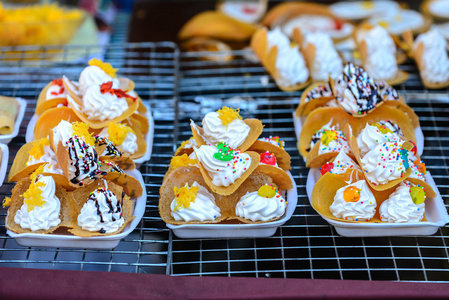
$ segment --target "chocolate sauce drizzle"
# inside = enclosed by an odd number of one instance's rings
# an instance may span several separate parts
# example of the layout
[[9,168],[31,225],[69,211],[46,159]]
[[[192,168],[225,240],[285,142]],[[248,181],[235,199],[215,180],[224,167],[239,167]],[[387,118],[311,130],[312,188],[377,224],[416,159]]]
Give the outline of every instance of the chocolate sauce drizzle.
[[106,147],[105,152],[101,155],[104,156],[120,156],[124,155],[122,153],[117,146],[112,143],[108,138],[102,136],[96,135],[94,136],[96,145],[99,146],[106,145]]
[[[111,218],[112,222],[116,221],[116,219],[113,214],[116,213],[120,213],[119,219],[120,218],[122,218],[122,203],[117,197],[116,209],[114,212],[114,208],[113,203],[111,199],[114,195],[111,191],[108,190],[103,187],[101,187],[96,190],[92,192],[87,201],[93,201],[95,202],[95,206],[97,210],[97,214],[100,218],[100,222],[104,224],[103,214],[100,208],[98,194],[100,194],[104,195],[104,198],[109,209],[107,213],[111,214]],[[102,227],[99,232],[103,234],[103,233],[107,233],[106,232]],[[124,194],[125,193],[122,193],[122,198]]]
[[[345,85],[347,91],[351,92],[359,108],[359,110],[355,113],[360,114],[367,114],[371,110],[375,108],[377,104],[383,101],[380,91],[379,87],[362,67],[355,66],[351,63],[348,63],[344,68],[342,76],[340,76],[337,82],[340,85]],[[337,100],[341,102],[345,100],[337,96]],[[349,114],[353,114],[352,112],[348,112]]]
[[387,98],[384,100],[397,100],[399,99],[399,95],[397,91],[397,90],[390,86],[384,81],[379,81],[375,83],[379,86],[379,87],[382,98]]
[[71,165],[75,167],[75,176],[70,181],[75,184],[84,185],[84,183],[78,177],[85,177],[85,175],[92,179],[98,179],[97,175],[104,175],[107,173],[100,170],[100,166],[98,162],[98,155],[95,150],[91,146],[87,144],[76,135],[68,139],[69,157],[71,161]]
[[333,96],[333,94],[329,84],[325,83],[327,84],[321,84],[309,91],[307,95],[306,94],[305,102],[309,102],[311,100],[320,98],[325,97],[329,97]]
[[400,136],[404,136],[403,135],[401,128],[396,124],[393,121],[389,120],[384,120],[386,121],[381,121],[377,122],[381,125],[384,126],[389,129],[394,133]]

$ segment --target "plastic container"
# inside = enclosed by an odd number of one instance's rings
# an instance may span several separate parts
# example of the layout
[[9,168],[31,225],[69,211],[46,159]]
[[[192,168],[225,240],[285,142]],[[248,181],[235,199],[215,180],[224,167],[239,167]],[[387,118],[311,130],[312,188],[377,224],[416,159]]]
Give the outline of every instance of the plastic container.
[[[413,236],[432,235],[441,227],[449,222],[449,217],[442,198],[434,181],[429,171],[425,176],[428,184],[433,188],[437,195],[435,198],[427,198],[425,202],[425,214],[428,221],[423,222],[407,223],[356,223],[332,220],[322,216],[328,223],[334,226],[338,234],[347,237],[369,237],[392,236]],[[315,168],[309,170],[306,186],[306,190],[310,201],[313,189],[320,175],[320,170]]]
[[175,235],[180,238],[264,238],[272,236],[276,231],[278,227],[282,225],[290,219],[296,207],[297,201],[297,186],[290,172],[288,172],[293,183],[293,188],[287,191],[286,199],[288,202],[285,214],[281,219],[271,222],[256,224],[193,224],[177,225],[167,224],[168,228],[172,229]]
[[139,223],[145,211],[147,195],[142,175],[137,169],[128,171],[124,171],[128,174],[138,179],[142,186],[143,190],[142,196],[135,199],[133,199],[134,207],[133,216],[135,217],[125,228],[121,233],[109,236],[87,237],[80,237],[72,235],[62,234],[48,234],[26,233],[17,234],[7,229],[7,234],[13,238],[20,245],[26,247],[46,247],[67,248],[100,249],[111,249],[117,246],[121,240],[130,234],[136,227]]
[[0,143],[1,154],[0,173],[0,186],[2,186],[4,181],[8,165],[9,155],[9,149],[7,145],[2,143]]
[[16,98],[17,101],[19,105],[18,113],[15,122],[13,132],[10,134],[4,135],[0,135],[0,143],[3,143],[8,144],[12,139],[18,135],[20,128],[20,126],[23,120],[27,105],[27,101],[24,99],[20,98]]

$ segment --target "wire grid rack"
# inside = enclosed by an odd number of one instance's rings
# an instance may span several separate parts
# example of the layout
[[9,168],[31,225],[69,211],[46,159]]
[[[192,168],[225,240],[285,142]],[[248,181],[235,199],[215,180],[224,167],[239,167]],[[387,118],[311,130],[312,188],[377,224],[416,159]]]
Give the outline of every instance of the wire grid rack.
[[[161,43],[113,44],[102,47],[71,46],[63,48],[51,47],[44,48],[34,47],[0,49],[0,95],[22,97],[29,102],[19,135],[9,144],[10,154],[8,171],[18,150],[25,142],[26,127],[35,110],[36,101],[41,90],[50,81],[65,75],[75,81],[91,57],[99,57],[111,63],[114,67],[119,68],[119,75],[130,78],[135,81],[136,91],[145,102],[150,105],[156,122],[152,159],[140,167],[147,190],[148,198],[145,214],[137,228],[114,249],[110,251],[103,251],[82,249],[78,250],[51,248],[28,248],[19,246],[14,239],[7,237],[4,223],[5,209],[0,209],[0,266],[10,267],[105,271],[167,273],[167,254],[169,246],[169,231],[160,219],[157,208],[158,200],[158,191],[164,174],[173,152],[173,131],[175,118],[178,62],[178,49],[175,44],[168,42]],[[8,196],[14,184],[5,182],[0,189],[0,197]]]
[[[285,140],[286,148],[292,158],[292,173],[298,187],[298,203],[292,218],[271,237],[262,239],[237,239],[183,240],[172,237],[170,273],[174,275],[205,275],[300,278],[388,280],[401,281],[428,281],[445,282],[449,281],[448,227],[441,228],[434,236],[420,237],[388,237],[346,238],[338,235],[333,227],[321,218],[311,207],[305,189],[308,170],[297,152],[292,113],[298,105],[301,92],[287,93],[280,91],[261,65],[251,62],[251,52],[235,51],[233,60],[227,63],[219,63],[207,60],[211,53],[182,53],[181,64],[179,129],[177,145],[190,136],[189,118],[199,123],[205,113],[227,104],[234,105],[239,101],[242,118],[255,117],[261,120],[265,126],[262,136],[278,135]],[[436,182],[446,204],[449,199],[448,191],[449,127],[449,98],[448,90],[430,91],[423,87],[416,68],[411,61],[400,68],[410,72],[410,80],[397,88],[419,115],[425,138],[425,146],[422,158],[426,163]],[[242,96],[236,101],[235,96]]]

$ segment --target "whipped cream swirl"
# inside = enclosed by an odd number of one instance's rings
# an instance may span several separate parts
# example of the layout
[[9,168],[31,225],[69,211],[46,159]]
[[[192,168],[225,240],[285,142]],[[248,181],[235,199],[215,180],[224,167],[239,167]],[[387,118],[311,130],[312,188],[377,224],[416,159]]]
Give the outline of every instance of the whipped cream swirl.
[[100,85],[103,83],[111,81],[113,82],[112,88],[119,88],[119,80],[110,76],[97,66],[87,66],[81,73],[79,79],[79,94],[84,95],[89,87],[95,85]]
[[105,175],[106,173],[100,170],[100,165],[98,161],[98,155],[92,146],[89,145],[77,136],[75,135],[69,139],[67,144],[68,148],[69,162],[68,171],[68,175],[69,179],[72,183],[77,184],[83,185],[82,181],[86,178],[95,178],[99,175]]
[[337,174],[341,174],[345,173],[347,169],[353,169],[357,170],[361,172],[361,170],[360,166],[349,157],[344,150],[340,150],[340,151],[333,161],[333,167],[330,171],[330,173]]
[[55,146],[57,147],[59,143],[60,141],[64,147],[65,145],[66,147],[68,140],[72,137],[73,133],[73,129],[71,123],[64,120],[61,120],[59,124],[52,129],[54,134],[53,133],[54,138],[53,141]]
[[402,140],[397,134],[390,132],[382,133],[379,128],[373,125],[366,123],[365,127],[360,133],[357,137],[357,141],[361,156],[363,157],[365,154],[378,145],[388,142],[392,142]]
[[380,90],[378,86],[365,70],[350,63],[348,63],[344,68],[343,72],[337,78],[335,82],[335,96],[340,106],[348,113],[352,115],[361,115],[366,114],[370,111],[375,108],[377,104],[383,101],[382,97],[380,94]]
[[116,95],[108,92],[104,93],[101,92],[101,85],[90,85],[86,90],[84,95],[82,99],[83,103],[82,111],[87,115],[90,120],[97,120],[102,121],[107,120],[111,120],[120,116],[128,109],[128,104],[125,97],[119,97]]
[[238,217],[244,218],[250,220],[254,222],[261,221],[268,221],[279,218],[285,214],[286,208],[286,201],[277,191],[275,196],[270,198],[266,197],[259,196],[257,191],[249,193],[248,192],[240,199],[235,208],[235,212]]
[[363,168],[368,179],[369,180],[376,185],[379,184],[385,184],[391,181],[402,177],[406,170],[407,169],[404,163],[404,157],[401,151],[406,151],[400,147],[402,147],[403,141],[399,141],[395,142],[389,142],[378,145],[365,154],[365,155],[361,160]]
[[25,203],[26,199],[21,207],[16,213],[14,219],[15,223],[20,225],[23,228],[27,228],[32,231],[43,230],[48,230],[52,227],[59,225],[61,221],[60,216],[59,218],[61,204],[59,199],[55,196],[56,186],[54,180],[51,176],[44,176],[40,175],[37,181],[43,183],[44,187],[38,187],[41,191],[42,200],[45,202],[42,206],[35,206],[33,210],[28,211],[28,205]]
[[[320,129],[313,135],[307,151],[309,151],[314,147],[317,142],[321,141],[321,145],[318,152],[319,155],[326,153],[333,152],[339,152],[343,149],[346,153],[351,153],[351,151],[347,139],[341,130],[338,130],[339,124],[332,126],[332,119]],[[326,137],[327,136],[330,138],[326,139]]]
[[224,142],[228,144],[231,148],[238,148],[246,139],[250,131],[250,127],[242,120],[238,119],[235,119],[230,123],[226,126],[222,124],[222,120],[219,118],[219,114],[216,112],[208,112],[204,117],[202,122],[203,128],[203,137],[206,142],[210,144],[215,145],[219,142]]
[[291,87],[306,82],[309,76],[309,72],[302,54],[300,53],[298,45],[291,47],[289,38],[278,28],[275,29],[267,33],[267,45],[268,43],[267,51],[269,52],[273,46],[277,46],[278,51],[275,64],[276,70],[276,80],[279,85],[286,87]]
[[45,162],[46,164],[44,167],[44,173],[63,174],[63,173],[57,160],[54,152],[50,146],[51,145],[45,145],[43,148],[44,153],[41,157],[37,158],[33,157],[35,156],[30,156],[26,164],[28,166],[33,165],[39,163]]
[[343,68],[343,64],[341,59],[335,48],[332,40],[328,34],[320,32],[314,32],[316,33],[309,32],[311,33],[306,33],[304,37],[303,48],[305,48],[310,44],[314,45],[315,49],[315,57],[312,66],[309,66],[311,70],[311,75],[314,81],[328,81],[329,76],[335,78],[342,72]]
[[99,188],[93,191],[83,206],[77,218],[78,225],[84,230],[93,231],[97,231],[102,234],[109,233],[114,233],[122,227],[124,223],[124,219],[122,215],[122,204],[112,192],[106,188]]
[[416,51],[419,44],[423,44],[423,50],[420,65],[420,73],[424,80],[430,83],[446,83],[449,79],[449,59],[446,50],[447,42],[438,30],[434,28],[425,33],[419,35],[414,43],[414,50]]
[[238,150],[234,150],[234,155],[231,161],[224,161],[214,158],[214,154],[218,152],[217,147],[204,145],[199,148],[193,147],[198,160],[207,171],[211,178],[214,185],[227,187],[232,184],[250,167],[252,159],[248,154],[242,153]]
[[[374,215],[376,210],[377,203],[375,198],[373,194],[367,185],[365,180],[361,180],[351,184],[343,187],[337,190],[335,197],[333,202],[329,208],[332,213],[335,217],[340,218],[346,220],[363,221],[367,221],[371,219]],[[358,201],[354,202],[347,202],[344,197],[345,190],[351,187],[354,187],[360,190],[359,197]]]
[[[200,185],[196,181],[190,186],[199,188],[195,198],[193,202],[191,202],[189,207],[187,208],[182,207],[178,210],[175,209],[176,203],[176,198],[172,201],[170,206],[171,212],[172,217],[177,221],[182,221],[186,222],[197,221],[201,222],[208,221],[213,221],[217,218],[221,216],[220,208],[216,205],[215,201],[215,197],[204,187]],[[186,182],[185,187],[189,188],[188,182],[187,184]]]
[[415,204],[412,199],[410,193],[410,187],[402,182],[395,190],[389,197],[389,198],[382,203],[379,210],[381,221],[392,223],[418,222],[422,220],[424,216],[425,208],[425,202],[419,204]]
[[[114,145],[116,146],[120,149],[119,151],[126,156],[129,156],[133,154],[138,150],[137,137],[135,133],[133,132],[128,132],[125,137],[122,143],[118,145]],[[106,138],[109,138],[108,128],[103,128],[99,135]]]

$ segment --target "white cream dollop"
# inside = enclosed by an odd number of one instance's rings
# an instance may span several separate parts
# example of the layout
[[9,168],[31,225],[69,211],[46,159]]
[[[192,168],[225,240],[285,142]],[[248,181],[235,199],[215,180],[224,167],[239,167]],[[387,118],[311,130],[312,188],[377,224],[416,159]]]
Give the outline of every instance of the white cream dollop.
[[297,45],[291,48],[290,41],[286,35],[282,33],[279,27],[267,33],[267,51],[269,52],[273,46],[277,46],[278,51],[275,64],[276,70],[276,80],[278,84],[285,87],[289,87],[304,83],[306,82],[309,76],[309,72],[304,59]]
[[81,73],[79,79],[79,94],[84,95],[89,87],[93,85],[100,85],[107,82],[112,81],[112,88],[119,88],[119,80],[108,75],[102,69],[97,66],[87,66]]
[[330,173],[337,174],[341,174],[345,173],[347,169],[353,169],[357,170],[361,172],[361,170],[360,166],[349,157],[344,150],[340,150],[340,151],[333,161],[333,165],[334,165],[330,172]]
[[250,167],[252,158],[248,154],[244,153],[234,150],[234,158],[229,161],[222,161],[217,159],[213,157],[214,153],[218,152],[217,148],[213,146],[204,145],[199,148],[194,147],[195,153],[198,160],[207,171],[211,178],[214,185],[218,186],[222,186],[226,187],[232,184]]
[[30,156],[26,164],[28,166],[43,162],[47,163],[44,167],[44,173],[64,174],[63,173],[57,160],[54,152],[49,145],[45,145],[43,148],[44,154],[39,158],[35,158],[34,156]]
[[112,233],[117,231],[124,223],[124,219],[122,215],[122,205],[111,191],[104,189],[96,189],[89,197],[83,206],[77,218],[78,225],[84,230],[93,231],[100,231],[100,233]]
[[365,174],[368,180],[375,184],[385,184],[391,181],[402,177],[406,171],[400,151],[403,143],[403,141],[396,142],[389,142],[378,145],[365,154],[365,155],[361,160],[364,171],[365,169]]
[[327,145],[323,144],[322,143],[318,151],[318,155],[331,152],[339,152],[343,149],[346,153],[351,153],[350,147],[346,138],[342,131],[338,129],[338,124],[332,126],[332,118],[328,123],[322,126],[322,128],[317,131],[312,137],[309,147],[311,149],[320,141],[324,134],[328,132],[335,132],[335,138],[329,141]]
[[244,218],[250,220],[254,222],[261,221],[268,221],[279,218],[284,215],[286,208],[286,202],[284,198],[280,194],[276,192],[275,196],[271,198],[263,197],[259,196],[257,191],[249,193],[248,192],[240,199],[235,208],[235,212],[238,217]]
[[41,176],[37,180],[45,185],[42,187],[37,187],[42,191],[41,194],[42,198],[45,202],[42,207],[36,206],[30,211],[28,211],[28,207],[25,202],[16,213],[14,220],[18,224],[23,228],[27,228],[33,231],[42,230],[48,230],[52,227],[59,225],[61,221],[59,217],[61,204],[59,199],[55,196],[56,186],[54,180],[51,176]]
[[203,128],[203,137],[207,143],[215,145],[219,142],[224,142],[228,144],[231,148],[237,149],[246,139],[250,131],[250,127],[242,120],[238,119],[235,119],[230,123],[226,126],[222,124],[222,120],[219,118],[219,114],[216,112],[208,112],[204,117],[202,122]]
[[422,220],[424,216],[425,208],[425,202],[419,204],[415,204],[412,199],[410,193],[410,187],[405,184],[402,181],[399,186],[395,190],[389,197],[389,198],[382,203],[379,210],[381,221],[392,223],[418,222]]
[[437,29],[433,28],[427,32],[419,35],[413,44],[415,52],[421,43],[423,47],[421,62],[419,62],[420,69],[420,73],[424,80],[430,83],[446,83],[449,79],[449,59],[446,50],[447,42]]
[[364,66],[367,72],[376,80],[389,80],[395,78],[398,71],[397,61],[395,55],[396,51],[396,47],[393,40],[386,30],[379,26],[377,26],[365,33],[361,39],[366,42],[367,48],[367,57]]
[[[374,215],[376,211],[377,202],[373,194],[370,189],[369,189],[365,180],[361,180],[356,182],[338,189],[334,198],[333,202],[329,208],[332,213],[335,217],[340,218],[345,220],[366,221],[370,220]],[[346,202],[343,195],[345,190],[350,187],[354,187],[360,190],[360,197],[358,201],[354,202]]]
[[[176,198],[172,201],[170,206],[171,212],[172,217],[177,221],[182,221],[186,222],[197,221],[201,222],[208,221],[213,221],[217,218],[221,216],[220,208],[216,205],[215,201],[215,197],[204,187],[200,185],[196,181],[190,186],[199,188],[195,198],[193,202],[191,202],[189,207],[187,208],[182,207],[178,210],[175,209],[176,203]],[[185,187],[189,188],[188,182],[187,184],[186,182]]]
[[111,120],[120,116],[128,109],[128,104],[125,97],[118,97],[114,94],[108,92],[104,93],[101,92],[101,85],[92,85],[88,87],[82,99],[83,103],[82,111],[87,115],[90,120],[97,120],[102,121],[107,120]]
[[425,177],[425,173],[422,173],[421,171],[415,163],[418,158],[412,153],[414,152],[408,152],[408,162],[412,172],[411,173],[409,176],[410,178],[414,178],[426,181]]
[[[128,132],[125,137],[121,145],[116,145],[119,149],[124,155],[129,156],[135,153],[138,149],[137,138],[136,134],[132,132]],[[108,129],[104,128],[100,133],[99,135],[104,137],[109,138]]]
[[71,123],[64,120],[61,120],[59,124],[52,129],[54,134],[53,142],[56,147],[58,146],[59,142],[61,142],[63,146],[66,146],[68,141],[72,136],[73,134],[73,130],[72,125]]
[[336,78],[340,74],[343,69],[343,64],[341,59],[335,48],[332,40],[328,34],[320,32],[314,33],[306,33],[304,36],[304,41],[302,46],[304,49],[310,44],[315,47],[315,58],[312,66],[309,66],[311,74],[314,81],[328,81],[329,77]]
[[[67,92],[63,86],[62,87],[56,84],[51,84],[47,90],[45,99],[48,100],[59,98],[66,98],[67,94]],[[62,93],[59,93],[61,89],[62,89]]]
[[401,140],[399,136],[393,133],[388,132],[384,134],[380,131],[378,127],[366,123],[365,129],[364,127],[357,137],[357,143],[362,157],[368,152],[375,147],[380,144],[388,142],[392,142]]

